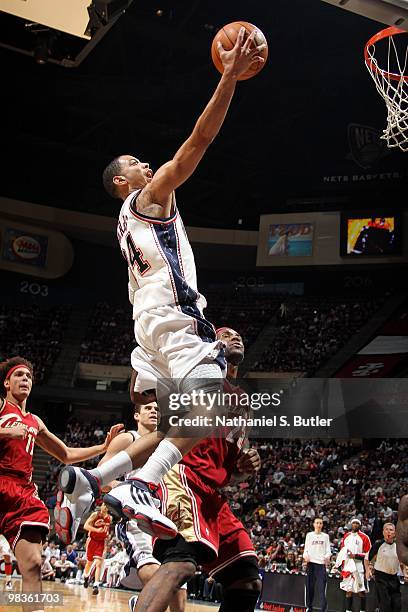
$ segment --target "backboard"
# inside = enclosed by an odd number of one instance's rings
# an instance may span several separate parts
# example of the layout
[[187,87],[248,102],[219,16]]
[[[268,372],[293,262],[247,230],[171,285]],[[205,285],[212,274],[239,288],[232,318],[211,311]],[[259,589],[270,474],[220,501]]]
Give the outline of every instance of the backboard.
[[344,10],[350,11],[387,25],[399,27],[408,31],[408,0],[321,0],[323,1]]

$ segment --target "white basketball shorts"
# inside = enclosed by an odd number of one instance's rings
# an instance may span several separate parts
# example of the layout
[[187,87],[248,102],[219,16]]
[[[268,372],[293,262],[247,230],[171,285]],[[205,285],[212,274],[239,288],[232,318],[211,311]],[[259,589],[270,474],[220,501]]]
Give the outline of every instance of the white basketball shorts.
[[136,319],[134,327],[136,340],[138,345],[132,353],[131,359],[132,367],[139,373],[136,381],[135,390],[139,392],[155,388],[157,379],[182,379],[197,365],[205,360],[212,361],[220,365],[220,378],[224,377],[226,369],[223,351],[223,343],[215,339],[215,333],[212,325],[203,317],[195,316],[197,309],[191,308],[192,315],[188,314],[188,307],[173,306],[167,305],[144,312]]

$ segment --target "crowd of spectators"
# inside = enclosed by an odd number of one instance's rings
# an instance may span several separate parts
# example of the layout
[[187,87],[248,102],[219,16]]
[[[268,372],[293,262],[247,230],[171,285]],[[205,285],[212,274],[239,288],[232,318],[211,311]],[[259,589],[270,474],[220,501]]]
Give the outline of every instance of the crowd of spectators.
[[130,366],[130,356],[132,351],[135,346],[131,308],[130,304],[121,305],[102,302],[98,302],[92,312],[86,335],[81,344],[80,359],[81,362],[113,365],[119,365]]
[[311,376],[318,370],[320,366],[343,347],[349,339],[361,329],[380,306],[380,300],[370,298],[350,299],[307,297],[289,297],[280,303],[276,316],[276,330],[271,345],[267,347],[259,359],[250,366],[252,371],[299,372]]
[[51,368],[60,353],[62,342],[66,327],[70,307],[63,306],[44,308],[37,305],[23,306],[12,306],[0,303],[0,335],[1,339],[0,356],[0,361],[13,356],[20,355],[32,362],[35,368],[35,385],[45,383],[50,373]]
[[358,444],[331,442],[327,446],[318,441],[282,440],[270,440],[266,442],[256,442],[250,446],[257,447],[262,459],[262,466],[258,475],[247,483],[229,486],[226,491],[233,510],[249,528],[259,556],[261,567],[267,570],[301,571],[303,549],[306,533],[311,530],[315,516],[323,517],[325,531],[329,534],[333,553],[338,551],[344,533],[349,529],[351,517],[356,516],[362,521],[362,528],[374,541],[381,537],[383,521],[395,521],[399,498],[408,488],[408,444],[406,440],[383,441],[374,449],[364,449]]

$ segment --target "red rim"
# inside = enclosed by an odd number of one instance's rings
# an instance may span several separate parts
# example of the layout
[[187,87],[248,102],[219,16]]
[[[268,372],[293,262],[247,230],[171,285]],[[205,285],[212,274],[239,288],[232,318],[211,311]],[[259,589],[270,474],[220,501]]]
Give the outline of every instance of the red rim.
[[407,34],[408,36],[408,31],[399,28],[395,26],[391,26],[379,32],[370,38],[366,44],[364,50],[364,55],[366,63],[370,68],[374,72],[384,75],[393,80],[399,81],[403,80],[408,82],[408,75],[401,75],[394,73],[390,73],[377,67],[369,56],[368,49],[370,46],[374,45],[379,41],[394,35],[403,34]]

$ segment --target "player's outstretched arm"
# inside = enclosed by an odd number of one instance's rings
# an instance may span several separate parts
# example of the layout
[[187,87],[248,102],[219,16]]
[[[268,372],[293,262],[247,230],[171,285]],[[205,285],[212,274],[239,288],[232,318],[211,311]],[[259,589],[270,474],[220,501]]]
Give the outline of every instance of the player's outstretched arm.
[[254,62],[265,61],[258,55],[266,45],[255,46],[253,43],[256,33],[255,29],[244,42],[245,29],[242,27],[233,50],[225,51],[219,42],[218,49],[224,68],[224,72],[212,97],[196,123],[191,135],[179,149],[172,160],[160,167],[145,190],[151,193],[153,201],[159,204],[166,205],[170,194],[191,176],[207,149],[218,133],[223,123],[233,96],[238,78],[247,71]]
[[39,432],[36,439],[36,444],[48,453],[57,459],[62,463],[67,464],[78,463],[105,453],[112,439],[123,430],[123,424],[119,424],[112,427],[103,443],[86,448],[81,448],[69,447],[53,433],[51,433],[40,418],[36,417],[39,423]]
[[404,564],[408,566],[408,494],[402,497],[399,505],[398,514],[398,521],[396,531],[396,535],[397,553],[399,561]]

